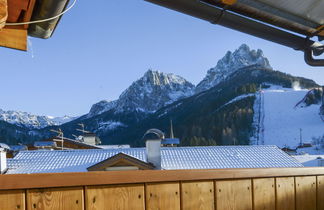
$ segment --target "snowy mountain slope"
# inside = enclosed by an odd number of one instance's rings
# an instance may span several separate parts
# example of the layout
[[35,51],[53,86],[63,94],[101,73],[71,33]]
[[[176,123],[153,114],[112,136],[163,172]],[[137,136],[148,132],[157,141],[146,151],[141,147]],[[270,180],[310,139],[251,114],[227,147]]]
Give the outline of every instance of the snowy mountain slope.
[[254,143],[269,145],[276,145],[280,147],[286,147],[295,148],[299,145],[301,137],[304,143],[306,142],[311,143],[313,137],[319,137],[324,135],[324,123],[319,116],[320,104],[315,104],[307,106],[296,106],[305,96],[310,91],[306,90],[299,90],[279,88],[263,90],[263,91],[257,95],[258,98],[254,107],[255,115],[256,125],[261,126],[257,129],[257,138]]
[[115,108],[116,112],[125,112],[133,111],[146,112],[151,113],[166,105],[176,101],[182,98],[190,96],[193,94],[195,86],[183,78],[179,76],[173,74],[169,74],[163,73],[158,71],[148,70],[143,77],[132,83],[132,85],[124,91],[116,101],[102,101],[92,106],[92,107],[87,117],[92,117]]
[[116,107],[117,101],[111,101],[103,100],[93,105],[92,106],[89,112],[86,117],[92,117],[98,115],[99,115],[104,112],[108,111]]
[[258,49],[257,51],[251,50],[246,44],[242,44],[238,49],[233,52],[229,51],[226,54],[222,59],[218,61],[216,67],[209,69],[204,79],[197,85],[196,89],[196,93],[204,91],[218,84],[226,79],[230,75],[236,71],[243,68],[251,66],[255,68],[256,67],[268,69],[272,69],[267,58],[263,54],[262,50]]
[[1,109],[0,110],[0,120],[4,121],[8,123],[17,125],[21,127],[26,127],[32,129],[38,129],[43,128],[49,126],[55,126],[63,124],[68,122],[77,118],[73,117],[67,116],[62,117],[42,116],[40,116],[32,114],[26,112],[16,111],[5,111]]

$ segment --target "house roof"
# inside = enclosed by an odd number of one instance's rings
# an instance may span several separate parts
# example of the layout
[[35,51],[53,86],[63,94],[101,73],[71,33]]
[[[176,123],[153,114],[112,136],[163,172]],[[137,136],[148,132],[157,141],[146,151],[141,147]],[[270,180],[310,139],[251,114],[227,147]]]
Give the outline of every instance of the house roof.
[[[265,168],[288,167],[303,167],[296,159],[291,157],[281,150],[276,146],[212,146],[208,147],[161,147],[162,169],[168,170],[183,169],[210,169],[233,168]],[[88,167],[92,166],[119,153],[123,153],[142,161],[146,162],[145,153],[145,148],[126,148],[122,149],[102,149],[82,150],[28,151],[21,151],[13,158],[8,160],[8,170],[7,174],[36,173],[80,172],[86,172]]]

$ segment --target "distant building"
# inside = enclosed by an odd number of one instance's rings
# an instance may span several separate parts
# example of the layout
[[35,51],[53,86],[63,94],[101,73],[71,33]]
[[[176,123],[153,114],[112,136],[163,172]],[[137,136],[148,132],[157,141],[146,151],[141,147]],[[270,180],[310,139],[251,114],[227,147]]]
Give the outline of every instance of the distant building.
[[[63,137],[63,139],[60,137],[53,137],[51,138],[42,140],[34,143],[33,147],[28,148],[31,150],[34,150],[42,148],[41,147],[41,145],[49,145],[46,147],[41,149],[48,149],[58,150],[62,150],[62,146],[64,150],[69,149],[100,149],[102,148],[94,144],[89,144],[83,141],[70,139],[65,137]],[[95,137],[92,136],[86,139],[88,140],[87,142],[95,142]]]
[[82,137],[81,141],[86,144],[93,145],[97,145],[101,144],[101,141],[99,137],[97,137],[95,133],[85,133]]

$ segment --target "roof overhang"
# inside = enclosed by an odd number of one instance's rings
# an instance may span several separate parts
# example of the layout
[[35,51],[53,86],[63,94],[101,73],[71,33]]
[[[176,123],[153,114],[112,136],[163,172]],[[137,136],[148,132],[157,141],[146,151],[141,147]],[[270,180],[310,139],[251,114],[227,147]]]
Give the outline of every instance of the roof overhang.
[[[42,20],[53,17],[59,14],[64,11],[68,4],[70,0],[0,0],[0,46],[27,51],[27,35],[40,38],[50,38],[55,30],[60,20],[61,16],[55,19],[49,21],[38,23],[29,24],[21,25],[12,25],[12,24],[29,22],[32,21]],[[5,26],[1,30],[1,26]],[[3,22],[6,21],[6,24]]]
[[[314,56],[321,56],[324,52],[324,46],[320,41],[324,41],[324,1],[320,0],[275,0],[277,1],[269,0],[145,0],[207,21],[214,24],[218,24],[236,30],[283,45],[291,48],[305,52],[305,60],[309,65],[316,66],[324,66],[324,59],[315,59]],[[316,36],[319,41],[315,41]]]

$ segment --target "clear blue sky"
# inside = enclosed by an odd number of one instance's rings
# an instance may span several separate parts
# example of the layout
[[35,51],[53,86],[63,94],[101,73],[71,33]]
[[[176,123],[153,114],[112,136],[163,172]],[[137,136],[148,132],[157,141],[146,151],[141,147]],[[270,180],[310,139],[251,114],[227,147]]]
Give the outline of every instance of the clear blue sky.
[[134,81],[142,76],[148,68],[177,74],[196,84],[205,76],[207,70],[216,65],[217,61],[229,50],[234,50],[244,42],[254,49],[261,48],[269,59],[272,66],[276,69],[296,75],[310,78],[321,84],[324,84],[324,67],[313,68],[306,65],[303,60],[303,54],[288,48],[225,28],[218,26],[139,0],[124,1],[116,0],[98,0],[94,1],[79,1],[75,8],[63,17],[52,39],[45,40],[30,38],[34,51],[22,52],[0,48],[1,62],[1,80],[0,85],[1,93],[0,108],[7,110],[19,110],[44,115],[80,115],[88,112],[92,104],[104,99],[113,100]]

